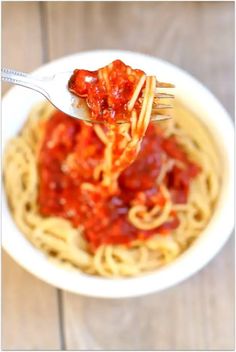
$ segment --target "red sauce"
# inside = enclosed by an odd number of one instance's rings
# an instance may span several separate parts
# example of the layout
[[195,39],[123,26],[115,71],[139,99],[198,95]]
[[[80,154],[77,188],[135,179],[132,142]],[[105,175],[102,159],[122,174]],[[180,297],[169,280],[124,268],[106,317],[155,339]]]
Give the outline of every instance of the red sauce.
[[[71,92],[82,98],[86,98],[87,105],[90,109],[92,120],[107,122],[111,123],[119,121],[126,121],[130,119],[130,114],[127,109],[127,104],[134,92],[136,86],[141,77],[144,73],[143,71],[129,67],[119,60],[116,60],[109,65],[96,71],[92,71],[76,69],[69,81],[68,87]],[[108,78],[104,79],[103,71]],[[140,108],[139,103],[136,103],[136,107]]]
[[[85,238],[89,241],[91,251],[96,249],[100,244],[129,244],[132,240],[149,238],[154,234],[159,233],[164,235],[171,232],[179,223],[176,213],[172,212],[170,221],[151,231],[142,231],[133,226],[128,220],[127,214],[130,207],[135,204],[142,204],[150,208],[157,204],[161,206],[165,205],[165,198],[155,183],[160,171],[163,161],[162,154],[166,153],[167,157],[181,161],[185,169],[174,167],[167,175],[164,181],[170,191],[174,203],[185,203],[187,200],[190,182],[200,171],[199,167],[189,160],[187,156],[173,137],[165,138],[160,128],[150,124],[142,143],[141,150],[133,164],[119,176],[117,193],[112,196],[93,179],[93,169],[103,160],[104,146],[95,133],[92,128],[77,120],[69,117],[61,112],[55,112],[44,126],[45,133],[38,158],[39,174],[39,195],[38,200],[40,213],[45,216],[59,216],[69,220],[74,226],[83,225]],[[97,186],[96,192],[80,187],[85,181]]]

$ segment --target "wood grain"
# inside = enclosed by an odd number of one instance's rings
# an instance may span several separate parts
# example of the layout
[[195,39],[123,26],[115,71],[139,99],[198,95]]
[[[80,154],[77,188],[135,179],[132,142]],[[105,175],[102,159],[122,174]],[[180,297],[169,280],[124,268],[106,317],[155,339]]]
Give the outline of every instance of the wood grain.
[[[3,312],[2,316],[3,326],[2,347],[5,349],[36,349],[40,350],[60,348],[57,291],[52,287],[46,284],[29,274],[21,268],[6,255],[3,255],[2,267],[3,271]],[[2,62],[3,66],[17,69],[28,72],[36,68],[42,64],[43,59],[41,22],[38,2],[22,3],[11,2],[13,3],[3,3],[2,8],[2,29],[2,45],[3,49]],[[11,85],[4,84],[2,88],[5,92]],[[15,123],[12,117],[9,123]]]
[[48,2],[44,4],[46,21],[48,30],[48,49],[50,60],[66,55],[84,50],[103,49],[125,49],[150,54],[167,60],[181,67],[194,75],[213,91],[226,107],[230,113],[234,116],[234,29],[234,16],[233,3],[215,2],[121,2],[72,2],[68,3],[62,2],[56,4]]
[[[3,4],[3,61],[6,66],[30,70],[41,64],[42,60],[50,60],[66,55],[84,50],[101,49],[123,49],[141,52],[165,59],[187,70],[208,86],[233,116],[234,108],[234,2],[45,2],[39,4],[33,3]],[[185,282],[171,289],[145,297],[115,301],[81,297],[66,292],[59,294],[60,308],[61,339],[68,350],[130,349],[179,350],[231,350],[234,345],[234,249],[232,238],[217,257],[199,273]],[[3,298],[5,304],[3,319],[5,323],[3,338],[4,346],[9,348],[22,346],[29,349],[39,345],[35,332],[40,325],[44,332],[40,334],[41,346],[59,346],[57,328],[55,291],[17,267],[12,261],[7,260],[4,269],[3,287],[6,293]],[[47,302],[44,306],[43,319],[51,319],[50,325],[52,330],[50,345],[45,330],[50,328],[46,322],[45,328],[39,324],[39,310],[33,309],[32,295],[24,297],[24,294],[33,290],[32,283],[37,287],[36,297],[51,303],[54,308],[46,313]],[[16,316],[26,311],[27,322],[32,324],[32,338],[27,339],[27,333]],[[9,38],[22,44],[25,49],[21,51],[15,46],[8,47],[6,43]],[[33,49],[28,61],[26,47],[30,45]],[[15,283],[12,279],[19,271],[22,271]],[[21,302],[12,292],[19,290]],[[20,333],[12,335],[11,323],[15,332],[19,328]],[[17,26],[13,26],[16,16]],[[27,33],[30,28],[33,34]],[[27,299],[32,300],[28,305]]]
[[[40,17],[39,6],[37,2],[26,3],[16,2],[6,3],[6,2],[2,4],[2,66],[19,70],[29,72],[36,68],[42,64],[42,42],[41,21]],[[9,89],[10,85],[4,84],[2,87],[3,92]]]
[[223,350],[229,350],[233,348],[234,340],[234,314],[233,310],[234,302],[233,289],[234,285],[233,264],[233,241],[231,240],[216,259],[198,274],[179,285],[171,289],[155,294],[133,299],[111,300],[84,298],[68,293],[64,293],[64,313],[65,319],[64,323],[66,342],[66,348],[74,350],[115,350]]
[[32,276],[10,259],[9,255],[3,254],[3,313],[2,317],[3,325],[3,340],[2,348],[7,350],[30,349],[35,350],[60,349],[60,342],[59,329],[58,314],[57,293],[55,289]]

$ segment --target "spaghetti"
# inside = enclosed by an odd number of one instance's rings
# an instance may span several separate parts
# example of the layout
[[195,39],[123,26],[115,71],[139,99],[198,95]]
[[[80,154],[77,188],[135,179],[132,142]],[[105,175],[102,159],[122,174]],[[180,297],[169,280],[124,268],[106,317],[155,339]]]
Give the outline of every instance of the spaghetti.
[[[118,132],[97,124],[92,127],[69,117],[55,110],[48,104],[40,104],[33,109],[19,136],[10,141],[6,150],[4,163],[5,185],[10,207],[17,225],[32,243],[55,259],[76,267],[89,274],[111,277],[122,276],[131,276],[155,269],[173,260],[188,247],[199,235],[210,219],[219,191],[219,162],[214,146],[207,132],[197,119],[176,102],[176,116],[174,121],[163,122],[161,127],[149,123],[151,100],[150,95],[153,90],[154,80],[148,77],[142,82],[139,77],[134,85],[142,87],[145,83],[144,99],[141,107],[134,105],[141,93],[133,89],[127,101],[128,120],[119,126]],[[119,136],[119,151],[124,162],[116,163],[117,149],[113,140]],[[129,157],[130,151],[136,153],[133,158]],[[135,136],[139,139],[130,146]],[[148,95],[145,102],[145,91]]]

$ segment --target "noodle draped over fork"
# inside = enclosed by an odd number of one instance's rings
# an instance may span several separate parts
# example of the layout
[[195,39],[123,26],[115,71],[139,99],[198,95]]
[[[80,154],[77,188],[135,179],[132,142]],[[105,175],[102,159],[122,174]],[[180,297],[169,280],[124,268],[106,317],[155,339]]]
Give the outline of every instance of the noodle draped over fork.
[[[116,124],[109,126],[109,130],[107,136],[107,138],[102,135],[102,139],[106,145],[103,169],[103,185],[108,187],[111,192],[115,189],[117,180],[122,171],[125,169],[135,160],[140,149],[141,143],[151,119],[152,108],[156,84],[156,76],[147,76],[143,75],[140,80],[128,104],[128,107],[131,112],[131,117],[130,122]],[[143,101],[141,110],[139,114],[134,108],[134,105],[144,85],[145,84]],[[116,146],[116,137],[123,138],[119,141],[118,146],[121,151],[121,154],[118,159],[114,151],[114,146]],[[95,130],[99,137],[101,137],[101,130],[98,126]]]

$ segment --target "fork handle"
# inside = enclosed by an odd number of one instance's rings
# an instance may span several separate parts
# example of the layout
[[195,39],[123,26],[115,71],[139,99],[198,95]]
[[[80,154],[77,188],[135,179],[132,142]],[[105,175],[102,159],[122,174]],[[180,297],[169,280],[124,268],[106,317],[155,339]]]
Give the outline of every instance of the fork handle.
[[2,81],[26,87],[37,91],[42,94],[47,98],[49,98],[49,96],[47,92],[44,87],[45,81],[46,80],[41,79],[37,79],[26,73],[5,68],[1,68],[1,77]]

